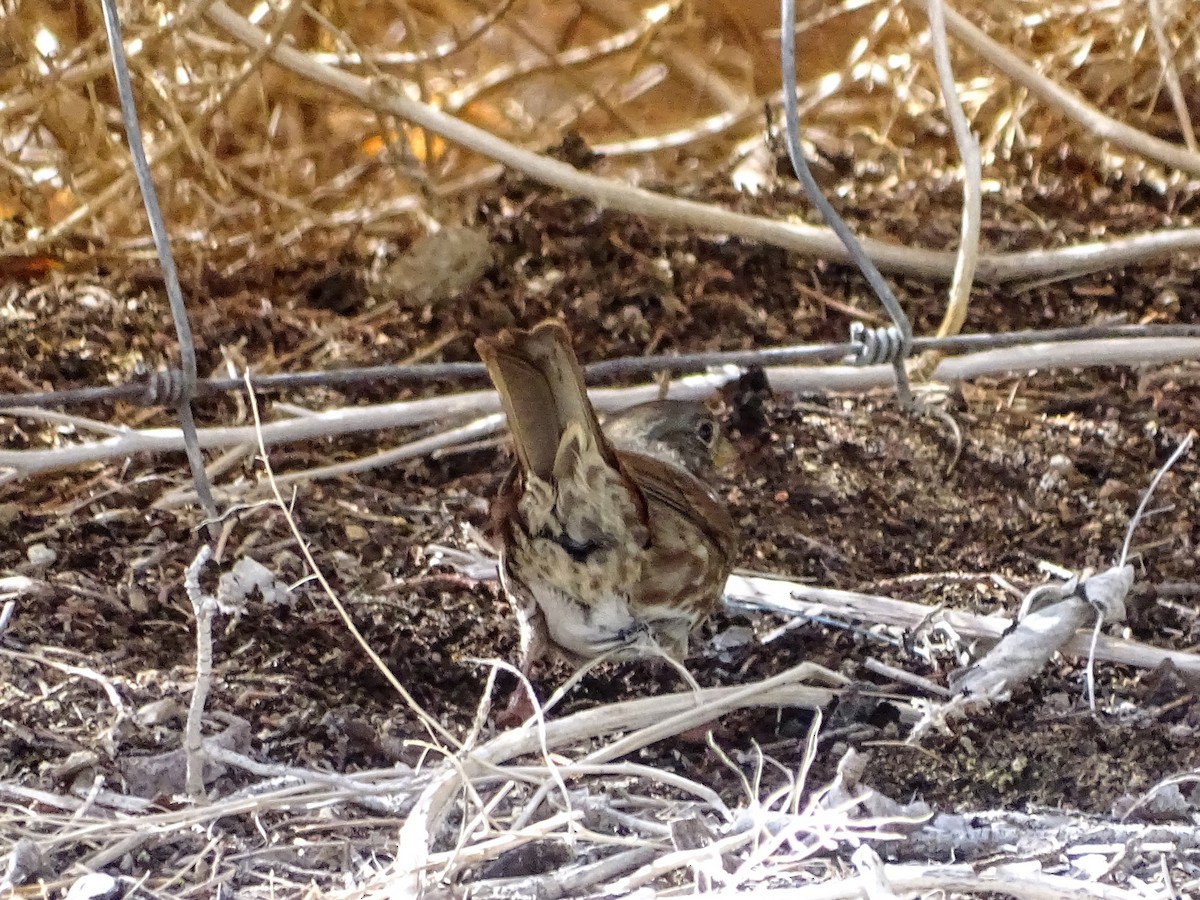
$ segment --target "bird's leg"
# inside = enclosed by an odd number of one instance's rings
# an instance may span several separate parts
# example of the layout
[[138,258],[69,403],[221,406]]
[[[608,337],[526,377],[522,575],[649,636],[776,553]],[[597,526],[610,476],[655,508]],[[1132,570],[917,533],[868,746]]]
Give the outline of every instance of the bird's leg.
[[532,693],[532,673],[537,663],[549,656],[551,646],[544,616],[534,603],[531,610],[515,604],[520,628],[521,655],[518,669],[522,677],[513,692],[507,705],[497,714],[496,723],[500,728],[512,728],[527,720],[535,713],[535,697]]

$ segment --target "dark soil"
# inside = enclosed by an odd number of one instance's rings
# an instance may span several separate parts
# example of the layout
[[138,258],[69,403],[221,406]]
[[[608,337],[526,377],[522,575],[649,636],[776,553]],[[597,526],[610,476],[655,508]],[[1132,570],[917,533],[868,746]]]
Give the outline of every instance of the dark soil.
[[[955,386],[944,405],[964,434],[961,456],[946,425],[900,412],[888,396],[771,398],[750,410],[729,391],[722,404],[739,457],[721,485],[743,533],[742,566],[835,587],[888,593],[934,605],[1013,613],[1020,599],[996,587],[993,574],[1025,588],[1041,580],[1040,559],[1074,569],[1112,564],[1141,489],[1200,415],[1199,369],[1193,364],[1160,371],[1042,372]],[[226,358],[269,372],[428,359],[471,360],[474,336],[560,314],[572,329],[583,361],[648,352],[747,348],[845,337],[848,305],[876,309],[856,272],[734,240],[665,228],[511,181],[481,196],[465,218],[487,230],[496,259],[480,279],[456,300],[374,311],[361,285],[365,263],[352,257],[301,271],[192,272],[188,280],[202,373],[224,370]],[[186,707],[194,654],[193,618],[181,575],[199,547],[195,509],[154,509],[154,500],[188,480],[183,459],[161,456],[8,484],[0,495],[0,575],[23,573],[45,580],[45,590],[22,598],[0,645],[0,780],[65,791],[64,761],[75,751],[92,751],[112,786],[120,785],[122,758],[179,746],[179,715],[147,725],[126,717],[113,732],[114,711],[100,683],[61,669],[62,663],[101,672],[131,710],[167,697]],[[459,734],[471,723],[487,673],[479,658],[515,659],[516,628],[496,587],[429,565],[428,543],[462,545],[465,525],[485,526],[487,504],[507,464],[503,448],[489,446],[300,488],[295,503],[297,522],[364,636],[423,705]],[[870,784],[897,801],[921,796],[939,810],[1057,807],[1099,813],[1166,776],[1200,766],[1196,684],[1103,664],[1097,670],[1098,714],[1087,713],[1082,662],[1062,659],[1013,699],[914,747],[885,713],[869,720]],[[422,729],[367,659],[315,584],[306,581],[291,604],[254,603],[239,615],[218,617],[215,684],[209,705],[251,723],[251,752],[264,760],[341,771],[416,760]],[[0,391],[119,382],[169,359],[175,338],[154,277],[133,270],[90,273],[9,288],[0,320]],[[1000,331],[1114,321],[1199,322],[1195,260],[1174,258],[1028,289],[978,287],[965,331]],[[1131,637],[1161,647],[1192,650],[1200,640],[1196,592],[1166,598],[1163,584],[1200,585],[1200,469],[1195,452],[1166,477],[1135,541],[1138,580],[1127,628]],[[995,249],[1058,245],[1092,237],[1100,221],[1109,236],[1187,222],[1181,199],[1113,185],[1043,185],[989,200],[985,245]],[[944,647],[918,655],[864,633],[808,623],[767,644],[718,653],[708,639],[735,624],[769,632],[778,620],[730,614],[705,626],[690,666],[702,684],[738,683],[809,659],[871,682],[861,663],[869,655],[941,682],[971,648]],[[949,189],[845,210],[860,230],[922,246],[953,247],[957,234],[958,192]],[[308,574],[278,508],[262,505],[238,510],[223,522],[222,565],[249,554],[291,582]],[[627,664],[605,666],[585,678],[567,708],[680,686],[676,674]],[[735,750],[759,741],[786,763],[802,753],[806,715],[744,715],[720,739]],[[400,442],[399,434],[377,433],[278,448],[271,455],[277,473],[359,455]],[[311,389],[278,398],[317,409],[450,390],[454,384],[409,389],[380,382],[347,390]],[[704,748],[671,742],[642,755],[708,778],[736,802],[740,787]],[[922,334],[938,322],[945,286],[900,278],[895,289]],[[0,425],[8,449],[81,441],[74,429],[6,417]],[[752,200],[700,185],[694,195],[782,216],[804,208],[789,183]],[[171,424],[171,415],[115,403],[75,412],[131,425]],[[248,423],[244,399],[229,396],[201,403],[202,424]],[[1058,453],[1073,461],[1077,478],[1045,490],[1039,485]],[[823,752],[813,778],[829,777],[836,756]],[[29,561],[34,543],[57,555],[48,565]],[[221,480],[254,474],[247,460]],[[208,567],[203,584],[214,589],[217,566]]]

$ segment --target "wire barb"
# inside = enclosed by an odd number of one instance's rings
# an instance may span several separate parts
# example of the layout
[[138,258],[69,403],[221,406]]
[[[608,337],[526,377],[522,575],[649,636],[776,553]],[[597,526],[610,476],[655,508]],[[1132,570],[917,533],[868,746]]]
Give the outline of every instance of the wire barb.
[[801,144],[796,79],[795,0],[781,0],[781,63],[785,120],[785,142],[793,168],[811,202],[817,207],[826,223],[837,236],[890,317],[899,338],[900,352],[892,362],[895,375],[898,400],[903,409],[913,409],[913,402],[905,360],[912,348],[913,336],[910,321],[879,269],[866,254],[850,227],[826,198],[811,171]]
[[184,373],[177,369],[164,369],[147,373],[142,394],[137,399],[138,403],[145,406],[177,406],[182,400],[185,378]]
[[881,326],[872,328],[860,321],[851,322],[849,333],[849,340],[854,349],[843,360],[849,364],[860,366],[903,363],[903,359],[907,355],[904,336],[895,325]]

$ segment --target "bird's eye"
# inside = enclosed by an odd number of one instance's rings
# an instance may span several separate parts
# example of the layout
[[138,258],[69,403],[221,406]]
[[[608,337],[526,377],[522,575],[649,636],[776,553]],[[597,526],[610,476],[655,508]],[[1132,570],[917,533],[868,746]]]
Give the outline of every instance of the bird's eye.
[[715,424],[710,421],[706,420],[699,423],[697,427],[697,434],[701,441],[706,445],[711,445],[716,435],[716,431]]

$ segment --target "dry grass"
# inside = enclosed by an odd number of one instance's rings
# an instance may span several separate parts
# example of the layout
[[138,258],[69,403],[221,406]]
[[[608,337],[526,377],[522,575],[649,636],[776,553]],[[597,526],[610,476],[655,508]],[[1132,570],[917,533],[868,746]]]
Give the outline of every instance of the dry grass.
[[[367,77],[383,92],[400,91],[522,146],[538,149],[556,144],[571,130],[612,158],[609,168],[650,179],[673,177],[684,160],[724,166],[745,140],[763,132],[763,106],[778,93],[776,4],[765,2],[570,3],[511,2],[492,5],[465,1],[415,4],[320,3],[234,4],[268,33],[328,66]],[[177,250],[188,261],[232,269],[252,263],[281,266],[349,246],[365,252],[373,238],[412,234],[424,217],[453,218],[456,199],[472,182],[495,175],[487,160],[281,69],[212,26],[202,4],[126,4],[124,20],[142,121]],[[97,5],[83,3],[19,2],[4,22],[0,133],[5,135],[0,194],[3,245],[10,254],[48,253],[26,267],[104,259],[145,258],[149,245],[119,120]],[[845,2],[801,5],[798,46],[809,139],[828,152],[850,152],[860,172],[886,165],[898,178],[935,181],[958,160],[944,120],[923,12],[911,3]],[[1010,2],[961,11],[1041,73],[1137,129],[1172,142],[1188,134],[1179,113],[1196,103],[1200,42],[1179,1],[1158,3],[1153,28],[1143,5]],[[963,106],[982,144],[985,179],[1005,178],[1006,159],[1033,157],[1035,170],[1053,178],[1060,146],[1088,142],[1097,165],[1162,185],[1174,176],[1160,164],[1112,149],[963,47],[951,28],[950,47]]]
[[[0,846],[70,849],[78,867],[39,889],[46,896],[89,869],[123,865],[145,849],[161,867],[135,888],[143,896],[209,896],[234,875],[246,896],[403,895],[474,881],[476,896],[501,896],[521,877],[545,893],[676,894],[692,889],[797,886],[844,874],[826,853],[900,836],[908,811],[879,812],[849,776],[802,799],[816,730],[799,765],[783,766],[763,754],[726,762],[746,784],[738,809],[695,781],[613,759],[715,713],[684,695],[614,705],[513,732],[458,753],[431,744],[426,765],[341,776],[255,762],[227,747],[211,746],[210,757],[261,779],[255,787],[215,802],[162,812],[96,785],[83,798],[0,784]],[[761,143],[764,105],[774,105],[779,77],[774,3],[757,0],[671,0],[654,6],[619,0],[394,3],[281,1],[230,4],[269,35],[329,69],[363,76],[378,92],[413,98],[524,148],[543,150],[573,131],[606,157],[603,174],[653,182],[730,169]],[[127,43],[147,145],[183,271],[287,268],[348,250],[364,257],[437,221],[454,221],[472,186],[498,175],[492,161],[281,67],[212,23],[216,0],[123,5]],[[10,0],[0,27],[0,273],[129,265],[152,257],[117,109],[97,3]],[[806,136],[822,154],[848,157],[864,192],[886,192],[909,180],[933,188],[954,176],[959,159],[945,120],[922,6],[882,0],[803,4],[799,40]],[[1149,137],[1196,151],[1187,112],[1200,104],[1200,36],[1182,0],[1138,4],[1006,0],[959,11],[1044,76]],[[1015,159],[1037,179],[1093,179],[1115,171],[1159,191],[1184,181],[1181,169],[1113,146],[967,49],[951,32],[951,58],[963,108],[981,144],[984,184],[1011,177]],[[854,855],[856,876],[866,889],[996,891],[990,876],[948,871],[883,871],[876,859]],[[823,705],[830,689],[796,686],[794,676],[822,674],[809,667],[747,688],[706,695],[703,702]],[[257,830],[264,840],[245,854],[206,831],[220,818]],[[568,852],[556,873],[537,873],[515,853],[525,845]],[[1008,886],[1031,896],[1065,896],[1075,888],[1048,875]],[[1092,172],[1060,171],[1060,150],[1086,146]],[[761,772],[774,767],[785,787],[764,792]],[[111,688],[100,674],[75,667],[74,674]],[[690,837],[673,824],[701,823]]]

